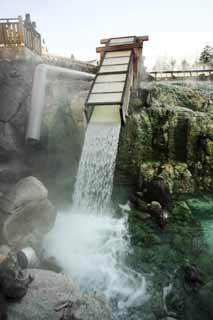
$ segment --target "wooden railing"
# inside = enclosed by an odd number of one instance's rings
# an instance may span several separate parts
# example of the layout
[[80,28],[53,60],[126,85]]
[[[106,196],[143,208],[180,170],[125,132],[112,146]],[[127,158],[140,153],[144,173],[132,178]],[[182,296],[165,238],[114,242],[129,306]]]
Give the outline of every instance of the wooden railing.
[[43,63],[45,63],[54,65],[66,68],[68,68],[76,70],[83,71],[91,73],[96,73],[97,69],[97,66],[72,58],[65,57],[56,55],[48,54],[44,54],[43,53],[42,58]]
[[189,70],[185,70],[167,71],[153,71],[148,73],[156,80],[163,80],[189,78],[203,76],[207,76],[205,77],[212,76],[213,74],[213,68],[211,69],[205,69]]
[[25,23],[24,23],[22,18],[20,15],[18,18],[14,18],[0,19],[0,47],[23,47],[25,46],[33,51],[38,54],[41,55],[41,36],[35,29],[32,23],[31,22]]
[[27,47],[39,55],[41,55],[42,51],[41,39],[41,35],[35,30],[29,27],[24,27],[24,32],[25,46]]
[[19,16],[18,18],[0,19],[0,46],[17,46],[24,45],[23,23],[22,19],[23,18]]

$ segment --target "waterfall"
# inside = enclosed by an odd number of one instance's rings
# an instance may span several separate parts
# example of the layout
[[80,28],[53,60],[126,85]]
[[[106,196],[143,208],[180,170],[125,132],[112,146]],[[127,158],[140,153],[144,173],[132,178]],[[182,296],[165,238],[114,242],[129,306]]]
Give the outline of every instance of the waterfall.
[[130,268],[126,262],[127,255],[131,251],[128,227],[128,215],[124,214],[118,217],[110,204],[113,184],[113,179],[120,129],[120,123],[90,123],[87,129],[77,175],[71,208],[65,212],[59,212],[55,226],[47,238],[46,247],[49,255],[55,256],[65,273],[78,283],[83,292],[95,292],[104,296],[111,305],[113,310],[113,320],[119,320],[129,319],[132,308],[142,307],[148,296],[146,292],[146,281],[143,275]]
[[88,126],[85,139],[78,171],[73,200],[73,207],[77,210],[79,209],[84,211],[95,212],[93,211],[102,212],[106,209],[110,202],[113,183],[113,177],[120,129],[120,123],[90,123]]

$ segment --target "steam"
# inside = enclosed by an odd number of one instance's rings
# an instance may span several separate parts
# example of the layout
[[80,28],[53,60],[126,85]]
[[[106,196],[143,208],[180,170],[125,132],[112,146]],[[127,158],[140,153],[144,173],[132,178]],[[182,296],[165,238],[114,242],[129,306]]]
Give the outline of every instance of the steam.
[[40,140],[41,130],[42,119],[45,103],[45,96],[47,81],[47,74],[54,75],[61,75],[66,76],[72,79],[77,79],[92,80],[94,77],[94,75],[87,73],[54,66],[43,64],[39,64],[36,68],[34,73],[32,93],[31,100],[31,105],[27,129],[26,140],[30,139],[35,140]]

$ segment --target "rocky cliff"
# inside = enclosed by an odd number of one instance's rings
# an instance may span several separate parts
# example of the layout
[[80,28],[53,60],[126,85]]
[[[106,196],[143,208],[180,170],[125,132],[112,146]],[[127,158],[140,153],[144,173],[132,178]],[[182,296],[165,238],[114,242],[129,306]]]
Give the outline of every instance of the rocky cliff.
[[42,124],[41,139],[36,146],[30,146],[25,142],[25,138],[31,99],[33,76],[37,62],[29,61],[5,61],[0,61],[0,192],[7,193],[16,182],[21,178],[31,175],[36,176],[41,179],[50,190],[50,197],[56,201],[68,192],[66,196],[70,203],[72,186],[74,182],[83,140],[85,127],[86,124],[83,111],[85,99],[90,85],[88,81],[75,80],[61,74],[55,73],[47,76],[46,93],[44,104],[44,110]]
[[137,96],[131,99],[130,112],[126,125],[122,128],[118,153],[115,181],[119,184],[125,183],[127,185],[139,189],[141,181],[148,181],[157,176],[162,176],[167,182],[172,193],[192,193],[196,191],[210,191],[213,187],[213,103],[212,99],[213,89],[213,84],[208,82],[182,83],[161,83],[152,82],[148,83],[142,83],[141,89],[137,92]]

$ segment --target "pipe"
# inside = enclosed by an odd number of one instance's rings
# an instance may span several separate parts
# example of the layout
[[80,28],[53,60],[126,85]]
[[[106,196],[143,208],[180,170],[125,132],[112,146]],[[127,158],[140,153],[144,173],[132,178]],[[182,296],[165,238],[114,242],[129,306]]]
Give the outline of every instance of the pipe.
[[91,80],[95,78],[95,75],[79,71],[43,64],[39,64],[36,68],[34,73],[31,100],[31,104],[28,122],[26,137],[26,141],[33,141],[35,142],[40,140],[41,130],[42,119],[44,107],[45,96],[47,81],[47,73],[57,74],[64,74],[68,76],[73,79],[80,80],[80,79]]
[[17,259],[20,266],[25,269],[26,268],[35,268],[39,266],[39,260],[34,249],[31,247],[27,247],[22,249],[17,252]]

